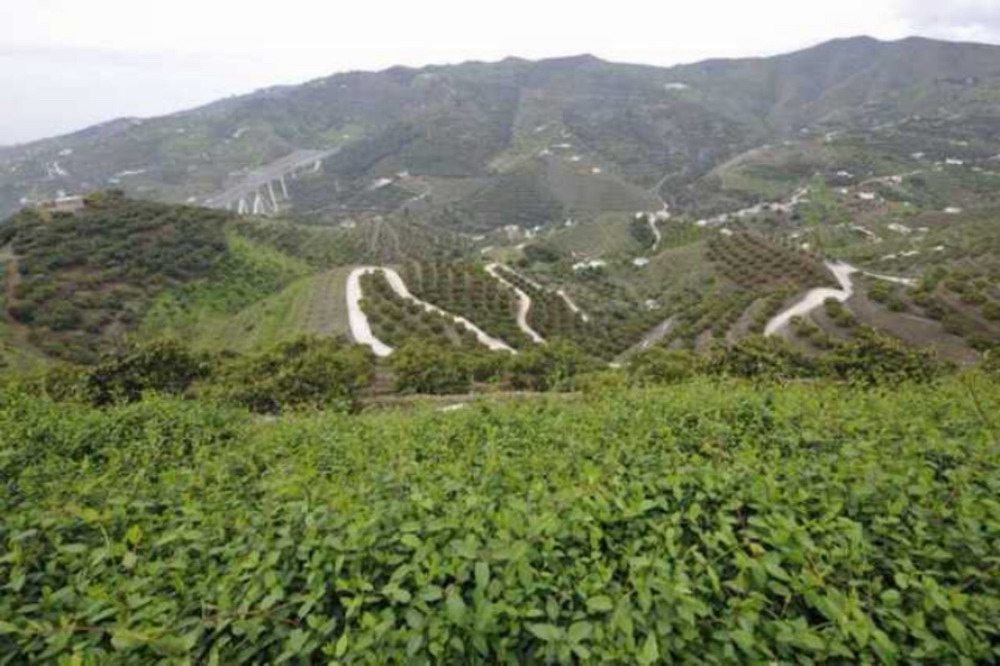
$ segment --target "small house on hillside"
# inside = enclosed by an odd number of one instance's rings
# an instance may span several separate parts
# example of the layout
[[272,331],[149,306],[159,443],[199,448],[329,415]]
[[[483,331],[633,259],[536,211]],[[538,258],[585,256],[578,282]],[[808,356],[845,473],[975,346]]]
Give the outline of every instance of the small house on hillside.
[[55,212],[61,212],[74,213],[86,207],[84,196],[64,196],[51,200],[39,202],[38,207],[44,210]]

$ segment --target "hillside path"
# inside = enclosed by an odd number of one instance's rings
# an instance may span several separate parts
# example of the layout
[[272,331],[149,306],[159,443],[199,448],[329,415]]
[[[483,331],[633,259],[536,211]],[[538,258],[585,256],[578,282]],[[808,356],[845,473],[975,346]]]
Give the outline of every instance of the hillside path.
[[764,332],[764,336],[772,336],[787,326],[793,318],[806,315],[821,305],[827,298],[833,298],[842,303],[848,300],[854,293],[854,285],[851,276],[855,273],[861,273],[877,279],[910,286],[916,283],[914,279],[897,277],[867,272],[843,262],[833,262],[827,261],[826,266],[833,274],[840,285],[839,289],[824,287],[810,290],[803,298],[771,319],[767,324]]
[[485,270],[498,281],[510,288],[515,292],[518,297],[518,301],[517,324],[520,330],[530,337],[535,343],[544,344],[545,340],[532,328],[528,322],[527,316],[532,304],[532,300],[528,294],[504,278],[498,270],[499,264],[491,263],[486,265]]
[[346,290],[351,334],[358,343],[369,346],[377,356],[384,357],[389,356],[394,349],[376,338],[372,332],[367,316],[359,305],[363,295],[359,279],[364,275],[381,271],[397,296],[421,306],[426,311],[436,313],[464,326],[473,332],[480,343],[493,351],[504,351],[516,353],[514,349],[504,342],[488,334],[466,318],[448,312],[413,295],[398,272],[394,269],[386,267],[368,267],[354,268],[348,278]]

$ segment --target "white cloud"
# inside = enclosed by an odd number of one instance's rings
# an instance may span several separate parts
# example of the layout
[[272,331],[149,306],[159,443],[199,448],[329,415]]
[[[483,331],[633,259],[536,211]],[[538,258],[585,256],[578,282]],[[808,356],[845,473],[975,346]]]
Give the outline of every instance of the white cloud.
[[949,39],[990,42],[1000,41],[1000,2],[996,0],[898,0],[897,13],[910,28],[915,33]]

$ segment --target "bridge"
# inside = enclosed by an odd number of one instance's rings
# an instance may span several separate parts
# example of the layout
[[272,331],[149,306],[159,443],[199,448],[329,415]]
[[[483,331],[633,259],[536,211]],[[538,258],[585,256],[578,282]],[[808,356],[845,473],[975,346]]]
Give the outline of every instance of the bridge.
[[290,200],[286,179],[294,179],[301,173],[307,171],[315,172],[320,170],[323,159],[332,154],[335,150],[297,150],[282,158],[251,171],[238,182],[205,200],[202,205],[211,208],[227,209],[241,215],[274,215],[279,213],[282,205]]

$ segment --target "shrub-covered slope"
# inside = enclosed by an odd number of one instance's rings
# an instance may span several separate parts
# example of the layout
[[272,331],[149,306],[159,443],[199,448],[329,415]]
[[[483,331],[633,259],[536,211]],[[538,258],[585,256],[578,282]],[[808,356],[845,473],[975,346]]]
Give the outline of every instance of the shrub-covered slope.
[[268,424],[208,404],[154,400],[100,412],[8,394],[0,398],[0,513],[0,653],[10,661],[79,659],[86,663],[149,663],[164,659],[233,664],[288,661],[352,663],[790,662],[995,663],[1000,615],[997,545],[1000,535],[998,435],[985,407],[1000,400],[997,385],[967,378],[882,392],[821,384],[757,387],[736,383],[697,382],[662,392],[625,393],[579,401],[477,406],[453,413],[299,416]]

